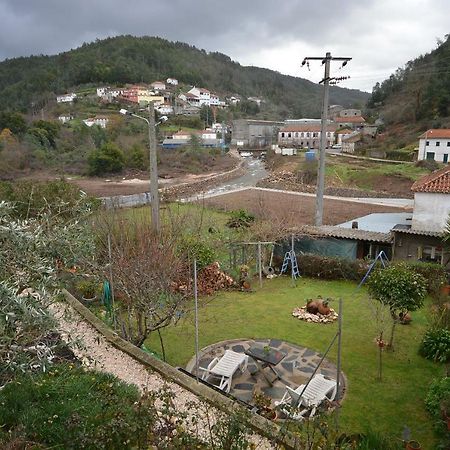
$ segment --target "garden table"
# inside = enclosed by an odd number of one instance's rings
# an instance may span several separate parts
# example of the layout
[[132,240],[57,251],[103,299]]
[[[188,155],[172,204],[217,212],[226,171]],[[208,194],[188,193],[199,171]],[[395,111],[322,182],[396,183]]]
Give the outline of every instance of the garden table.
[[[271,347],[258,345],[255,344],[245,351],[245,354],[249,356],[254,360],[257,367],[258,371],[260,371],[266,380],[270,385],[273,385],[274,381],[280,378],[279,374],[275,371],[274,367],[278,364],[285,358],[287,354]],[[268,368],[275,376],[275,378],[271,379],[268,377],[264,370],[264,369]]]

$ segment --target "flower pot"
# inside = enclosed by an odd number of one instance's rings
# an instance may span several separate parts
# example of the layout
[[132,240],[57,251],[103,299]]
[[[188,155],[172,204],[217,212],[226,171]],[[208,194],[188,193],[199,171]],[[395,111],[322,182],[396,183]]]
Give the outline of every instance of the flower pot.
[[417,441],[411,440],[413,441],[408,441],[406,444],[406,450],[421,450],[421,446],[419,442]]
[[88,303],[93,303],[97,300],[97,296],[95,294],[93,297],[89,298],[82,296],[82,298],[83,302]]

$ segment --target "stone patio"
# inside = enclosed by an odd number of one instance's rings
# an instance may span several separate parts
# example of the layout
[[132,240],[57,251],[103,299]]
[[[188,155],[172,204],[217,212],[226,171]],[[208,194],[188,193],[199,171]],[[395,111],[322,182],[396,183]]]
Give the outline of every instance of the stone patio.
[[[214,357],[221,358],[227,349],[242,353],[254,344],[270,347],[285,353],[286,357],[274,367],[280,378],[275,381],[272,386],[258,370],[254,360],[249,356],[248,369],[243,373],[238,370],[233,378],[230,394],[236,398],[248,404],[253,406],[253,395],[255,391],[261,391],[272,400],[272,406],[283,397],[286,385],[295,388],[307,382],[320,360],[322,355],[310,349],[276,339],[264,339],[248,340],[236,339],[223,341],[204,348],[199,353],[199,367],[207,367]],[[331,379],[336,379],[337,367],[325,358],[317,372]],[[340,386],[339,399],[343,398],[346,387],[344,373],[340,373]],[[195,355],[186,366],[186,370],[195,375]],[[198,373],[201,377],[202,372]]]

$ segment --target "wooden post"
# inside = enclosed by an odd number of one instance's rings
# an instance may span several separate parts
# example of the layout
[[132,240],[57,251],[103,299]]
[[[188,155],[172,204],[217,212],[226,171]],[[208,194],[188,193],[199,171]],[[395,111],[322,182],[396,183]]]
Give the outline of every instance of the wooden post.
[[336,396],[334,400],[337,402],[336,409],[336,416],[335,414],[336,427],[338,430],[339,426],[339,413],[340,405],[339,401],[340,387],[341,360],[342,340],[342,321],[343,305],[342,298],[339,299],[338,323],[338,343],[337,364],[336,387]]
[[116,327],[116,319],[114,305],[114,295],[113,280],[112,259],[111,238],[110,234],[108,232],[108,245],[109,267],[110,283],[111,301],[111,305],[112,315],[114,327]]
[[261,242],[258,242],[258,262],[259,276],[259,280],[260,288],[262,288],[262,265],[261,246]]
[[197,276],[197,262],[194,258],[194,291],[195,313],[195,367],[195,371],[197,383],[198,383],[199,376],[198,371],[199,373],[199,335],[198,330],[199,332],[198,321],[198,299]]

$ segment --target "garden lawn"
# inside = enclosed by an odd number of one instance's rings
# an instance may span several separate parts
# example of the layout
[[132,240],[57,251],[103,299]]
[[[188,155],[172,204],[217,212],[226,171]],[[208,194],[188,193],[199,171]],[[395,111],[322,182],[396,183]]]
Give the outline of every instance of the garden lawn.
[[[427,306],[412,314],[413,322],[408,326],[397,325],[394,352],[383,352],[383,381],[378,380],[378,348],[374,342],[378,331],[377,320],[369,302],[365,288],[357,291],[355,283],[340,281],[322,281],[315,279],[300,279],[293,288],[291,278],[283,277],[265,281],[263,288],[251,293],[231,292],[220,293],[214,299],[203,299],[204,304],[199,312],[199,336],[201,348],[223,340],[241,338],[276,338],[307,347],[323,353],[337,330],[337,323],[327,325],[308,323],[292,317],[292,308],[305,305],[305,299],[317,296],[343,298],[343,332],[342,367],[348,382],[340,419],[342,429],[353,432],[362,431],[368,428],[400,438],[405,424],[412,430],[412,438],[422,442],[422,448],[431,448],[434,441],[431,419],[425,410],[424,399],[428,387],[433,378],[442,375],[443,368],[419,356],[418,347],[427,326]],[[194,355],[194,337],[193,314],[184,318],[176,325],[162,330],[168,362],[175,366],[185,366]],[[145,344],[160,353],[159,337],[155,333]],[[336,363],[337,349],[336,344],[327,357]],[[331,306],[337,310],[338,305],[336,300]],[[259,283],[255,280],[254,287]]]

